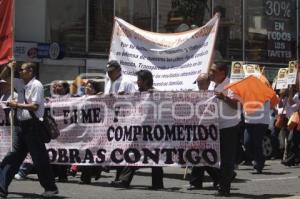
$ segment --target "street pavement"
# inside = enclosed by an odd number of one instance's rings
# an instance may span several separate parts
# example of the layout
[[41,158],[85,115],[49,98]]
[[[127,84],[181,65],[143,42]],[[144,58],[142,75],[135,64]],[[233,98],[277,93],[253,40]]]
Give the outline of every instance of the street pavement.
[[[76,177],[69,176],[69,182],[65,183],[58,183],[60,193],[57,198],[99,199],[178,199],[197,199],[202,198],[206,199],[215,198],[223,198],[217,196],[208,176],[206,176],[203,189],[191,191],[187,190],[188,181],[183,179],[185,170],[184,168],[174,168],[168,167],[164,169],[164,183],[165,189],[157,191],[147,189],[151,184],[151,169],[140,169],[134,177],[129,189],[117,188],[111,187],[109,183],[114,179],[115,171],[108,173],[103,172],[101,177],[98,181],[94,181],[89,185],[83,185],[79,184],[79,173]],[[259,199],[300,199],[300,166],[288,167],[281,165],[279,160],[266,161],[266,166],[262,174],[254,174],[253,169],[249,166],[240,165],[236,171],[238,175],[232,184],[231,198],[243,198],[248,199],[252,198]],[[40,198],[40,195],[43,191],[37,180],[36,174],[30,174],[27,180],[19,181],[14,180],[10,186],[8,198]]]

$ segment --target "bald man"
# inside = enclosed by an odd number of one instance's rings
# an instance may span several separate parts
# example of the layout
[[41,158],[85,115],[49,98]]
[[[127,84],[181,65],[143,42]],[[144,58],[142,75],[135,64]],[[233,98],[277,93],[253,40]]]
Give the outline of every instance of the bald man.
[[207,73],[203,73],[199,74],[199,75],[195,81],[196,84],[197,82],[198,89],[201,90],[208,90],[209,84],[210,86],[210,81],[209,77]]
[[[212,179],[214,188],[217,188],[220,178],[220,170],[216,168],[207,166],[194,166],[192,169],[192,170],[189,183],[190,183],[189,187],[187,187],[188,190],[201,189],[202,189],[202,187],[204,176],[204,172],[206,171]],[[210,79],[208,74],[206,73],[201,73],[199,75],[194,83],[198,83],[197,84],[199,91],[201,91],[208,90],[210,83]]]

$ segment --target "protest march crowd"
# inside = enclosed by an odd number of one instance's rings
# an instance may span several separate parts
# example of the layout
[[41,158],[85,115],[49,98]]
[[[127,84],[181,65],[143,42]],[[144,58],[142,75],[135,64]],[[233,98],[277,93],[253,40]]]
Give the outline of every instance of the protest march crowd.
[[[298,62],[291,62],[288,68],[280,69],[277,78],[271,85],[264,75],[264,70],[258,66],[239,62],[232,62],[230,77],[228,64],[221,61],[213,61],[213,47],[218,25],[218,14],[203,27],[171,36],[167,34],[158,36],[152,33],[135,28],[120,19],[116,19],[112,40],[111,54],[106,67],[107,79],[104,88],[95,80],[76,81],[70,86],[67,81],[60,80],[52,82],[50,98],[45,98],[42,83],[36,79],[37,65],[31,62],[20,63],[19,67],[15,61],[10,61],[1,68],[0,80],[1,102],[0,117],[1,143],[11,135],[12,143],[5,156],[1,154],[0,177],[0,197],[6,198],[9,192],[8,188],[13,179],[22,180],[34,169],[44,190],[41,197],[55,197],[59,192],[55,178],[60,182],[68,182],[68,175],[80,174],[80,184],[91,184],[93,179],[98,180],[103,172],[115,169],[116,175],[110,186],[128,188],[137,170],[146,167],[152,170],[152,184],[149,188],[155,190],[164,189],[163,166],[188,166],[192,168],[188,190],[201,189],[205,171],[209,174],[219,196],[230,196],[231,183],[238,174],[237,165],[244,164],[251,166],[258,175],[264,173],[265,159],[263,151],[263,137],[271,125],[273,141],[277,146],[273,157],[281,159],[283,166],[293,166],[299,164],[300,122],[299,115],[300,95],[298,80]],[[78,105],[78,109],[63,109],[71,103]],[[285,136],[284,146],[280,148],[280,134]],[[194,85],[194,91],[182,89]],[[163,97],[162,103],[156,97],[156,93]],[[129,99],[134,99],[136,103],[128,105]],[[13,73],[19,74],[16,78],[10,79]],[[171,107],[169,113],[162,104]],[[178,107],[183,115],[175,114]],[[164,94],[169,87],[172,92]],[[72,136],[79,140],[73,143]],[[136,112],[130,115],[130,108]],[[213,117],[209,117],[211,113],[217,113]],[[136,83],[132,81],[132,77],[136,78]],[[10,134],[8,128],[13,127]],[[10,91],[13,84],[14,92]],[[271,117],[276,118],[274,123]]]
[[[271,98],[263,102],[260,107],[251,112],[247,111],[250,107],[245,107],[245,102],[231,90],[226,88],[230,83],[228,76],[228,69],[226,63],[216,62],[211,65],[208,73],[201,73],[194,83],[198,85],[199,92],[213,90],[216,97],[214,100],[221,105],[223,115],[219,116],[218,123],[220,139],[220,154],[221,158],[220,167],[202,166],[192,166],[189,190],[202,188],[204,174],[206,170],[213,181],[213,185],[218,191],[218,195],[229,196],[231,183],[237,174],[234,170],[238,164],[252,165],[254,170],[259,174],[263,173],[265,159],[263,154],[262,143],[263,137],[271,122],[270,117],[276,115],[272,135],[279,146],[279,134],[281,131],[287,139],[284,149],[277,148],[275,158],[280,158],[284,166],[293,166],[299,163],[299,117],[298,112],[300,103],[299,92],[294,84],[286,89],[280,89],[277,96],[279,103],[274,105]],[[50,165],[45,145],[39,138],[37,134],[39,128],[36,124],[36,119],[41,117],[44,113],[44,96],[42,84],[35,77],[36,65],[32,63],[23,63],[18,71],[21,79],[14,78],[16,92],[12,98],[10,91],[10,81],[7,77],[10,70],[14,70],[16,64],[12,61],[2,70],[0,83],[1,93],[1,101],[8,103],[2,105],[4,110],[12,109],[16,110],[14,119],[15,129],[13,135],[13,148],[4,158],[1,163],[0,192],[3,198],[8,194],[8,187],[13,178],[20,180],[25,178],[28,173],[34,168],[38,175],[40,183],[45,189],[43,197],[51,197],[59,192],[55,182],[55,175],[59,182],[68,182],[68,175],[76,175],[77,172],[81,172],[80,183],[90,184],[92,178],[99,179],[102,171],[117,170],[115,180],[111,182],[111,186],[129,188],[135,172],[140,166],[110,166],[90,165],[86,166],[74,164],[70,165]],[[90,80],[80,83],[84,88],[82,95],[124,95],[137,92],[148,92],[153,93],[157,90],[153,86],[153,77],[151,72],[147,70],[141,70],[137,72],[137,91],[133,82],[126,79],[122,74],[120,63],[114,60],[107,63],[107,71],[109,79],[103,91],[96,81]],[[52,96],[45,101],[49,101],[53,98],[67,98],[79,96],[70,93],[70,85],[64,81],[55,81],[52,85]],[[151,189],[163,189],[163,167],[152,166],[152,184]],[[33,164],[26,162],[22,163],[29,151]],[[270,84],[264,80],[251,76],[268,88]],[[242,103],[245,110],[239,110]],[[35,118],[32,113],[36,114]]]

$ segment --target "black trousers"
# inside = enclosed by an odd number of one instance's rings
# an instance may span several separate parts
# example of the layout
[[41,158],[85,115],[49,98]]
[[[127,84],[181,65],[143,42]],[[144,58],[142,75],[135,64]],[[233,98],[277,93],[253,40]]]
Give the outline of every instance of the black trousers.
[[236,153],[237,149],[238,135],[240,126],[239,124],[237,125],[232,127],[220,129],[220,147],[221,163],[220,170],[221,174],[220,175],[220,179],[219,184],[220,182],[220,188],[225,191],[229,191],[230,189],[232,179],[234,170],[234,165],[236,161]]
[[[163,171],[162,167],[151,167],[152,169],[152,175],[151,173],[152,179],[152,186],[155,187],[163,187]],[[135,171],[138,170],[139,167],[132,167],[126,166],[128,167],[124,167],[120,174],[119,180],[121,180],[129,185],[131,182],[133,178]]]
[[220,179],[220,169],[212,167],[206,166],[202,166],[198,167],[193,167],[192,170],[190,180],[190,184],[197,187],[202,187],[204,176],[204,172],[206,171],[212,179],[212,180],[214,183],[218,183]]
[[96,179],[100,178],[102,171],[102,167],[100,166],[79,166],[79,169],[82,173],[80,178],[82,182],[86,183],[90,183],[91,182],[91,178],[94,177],[96,178],[94,179]]
[[288,152],[286,160],[281,161],[286,165],[291,166],[292,166],[296,163],[295,161],[300,158],[299,150],[300,140],[300,132],[295,129],[290,133],[288,140]]
[[54,176],[49,161],[48,153],[47,153],[45,145],[41,140],[39,136],[38,128],[34,120],[27,120],[22,122],[18,122],[13,133],[13,146],[12,151],[7,154],[4,158],[0,166],[0,186],[3,191],[7,192],[10,184],[14,176],[18,171],[20,166],[29,152],[32,158],[35,168],[37,172],[38,178],[41,185],[45,190],[53,191],[57,189],[55,182]]

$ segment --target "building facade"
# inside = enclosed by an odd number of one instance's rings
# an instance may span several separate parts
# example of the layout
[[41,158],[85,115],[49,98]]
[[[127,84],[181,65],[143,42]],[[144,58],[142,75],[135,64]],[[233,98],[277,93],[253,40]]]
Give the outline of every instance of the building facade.
[[[45,57],[33,60],[39,63],[39,75],[42,82],[47,83],[59,79],[72,79],[81,72],[104,72],[109,53],[111,36],[113,24],[113,17],[117,16],[140,28],[151,31],[168,33],[182,31],[203,25],[217,12],[221,12],[221,19],[215,48],[218,59],[222,59],[228,62],[235,61],[243,61],[251,63],[255,63],[266,66],[266,72],[270,79],[275,75],[277,68],[287,66],[288,61],[299,59],[298,47],[299,41],[299,5],[298,0],[168,0],[38,0],[16,0],[15,11],[16,15],[15,24],[15,39],[20,51],[27,45],[35,45],[39,43],[49,44],[55,42],[64,47],[64,57],[60,59]],[[33,58],[26,56],[19,59],[24,61]]]

